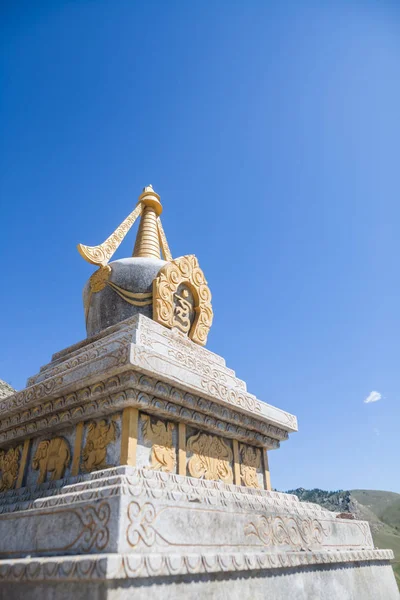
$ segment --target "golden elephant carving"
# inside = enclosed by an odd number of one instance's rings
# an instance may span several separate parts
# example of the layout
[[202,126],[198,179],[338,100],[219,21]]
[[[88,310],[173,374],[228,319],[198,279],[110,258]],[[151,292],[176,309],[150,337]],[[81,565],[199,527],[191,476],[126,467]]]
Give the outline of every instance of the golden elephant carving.
[[47,472],[51,473],[50,480],[56,480],[62,478],[68,465],[69,465],[71,456],[68,442],[63,437],[57,437],[50,440],[44,440],[40,442],[37,448],[32,464],[33,469],[38,470],[39,468],[39,475],[37,483],[40,484],[45,481]]

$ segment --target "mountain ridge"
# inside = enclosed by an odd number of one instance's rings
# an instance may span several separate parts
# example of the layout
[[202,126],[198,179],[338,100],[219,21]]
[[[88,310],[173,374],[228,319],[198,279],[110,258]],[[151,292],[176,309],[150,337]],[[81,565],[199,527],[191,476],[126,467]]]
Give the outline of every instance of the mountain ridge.
[[315,503],[328,510],[340,513],[352,513],[355,518],[368,521],[370,525],[374,543],[377,548],[388,548],[393,550],[395,557],[393,566],[397,583],[400,590],[400,493],[377,490],[345,490],[327,491],[316,488],[309,490],[302,488],[298,488],[287,492],[296,495],[300,501]]

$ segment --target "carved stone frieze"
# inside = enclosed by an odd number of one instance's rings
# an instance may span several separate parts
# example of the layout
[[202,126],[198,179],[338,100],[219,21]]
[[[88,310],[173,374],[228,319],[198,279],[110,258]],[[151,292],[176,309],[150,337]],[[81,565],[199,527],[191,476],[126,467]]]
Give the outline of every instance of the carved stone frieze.
[[248,487],[259,488],[261,487],[258,480],[257,473],[261,466],[261,450],[247,445],[240,445],[239,451],[240,457],[240,472],[242,484]]
[[141,417],[144,439],[151,443],[151,468],[167,472],[173,472],[176,466],[176,450],[173,444],[173,438],[172,434],[175,427],[174,423],[158,420],[152,421],[148,415],[142,414]]
[[0,470],[1,474],[0,479],[0,492],[13,489],[17,480],[18,474],[21,451],[21,447],[19,446],[6,450],[0,450]]
[[238,392],[237,391],[222,384],[214,379],[210,379],[203,377],[201,384],[203,389],[207,392],[233,405],[250,411],[254,413],[261,413],[262,409],[262,403],[250,394]]
[[45,372],[41,372],[34,376],[29,378],[27,382],[28,386],[34,385],[40,378],[44,377],[48,378],[63,372],[68,371],[107,354],[109,351],[108,345],[110,340],[107,340],[107,342],[92,348],[89,348],[85,351],[61,363],[56,365],[51,368],[47,368]]
[[[276,436],[271,428],[272,436],[285,440],[288,436],[287,429],[297,429],[296,418],[273,407],[269,407],[247,392],[244,382],[236,378],[234,372],[226,367],[222,358],[197,345],[176,330],[167,330],[152,320],[141,315],[127,320],[124,328],[119,324],[120,329],[110,328],[110,332],[87,344],[78,344],[76,349],[72,348],[70,353],[58,353],[54,362],[42,369],[39,374],[29,381],[33,382],[58,376],[66,378],[68,382],[78,377],[86,362],[92,373],[96,361],[113,360],[112,364],[117,367],[130,362],[138,370],[142,369],[150,375],[163,378],[164,372],[156,373],[160,365],[164,364],[168,376],[168,368],[172,369],[177,384],[184,386],[189,382],[193,391],[208,396],[212,402],[214,398],[225,404],[229,404],[241,411],[241,419],[253,415],[259,419],[252,418],[282,432]],[[121,350],[111,352],[118,344]],[[31,400],[26,406],[33,405]],[[170,381],[167,376],[163,381]],[[63,381],[62,388],[67,384]]]
[[[194,541],[190,534],[190,527],[186,528],[184,524],[192,518],[199,524],[207,521],[210,510],[198,506],[188,509],[176,502],[168,505],[160,505],[150,501],[137,498],[129,503],[127,511],[128,523],[126,534],[128,543],[131,547],[135,547],[142,543],[148,547],[152,547],[157,541],[161,541],[163,545],[176,547],[182,546],[207,547],[224,546],[224,539],[217,538],[210,532],[203,528],[199,528]],[[282,514],[262,515],[255,515],[236,513],[234,518],[237,525],[243,524],[243,533],[240,533],[240,525],[230,539],[235,540],[237,544],[242,543],[248,538],[247,545],[259,545],[271,547],[278,547],[288,546],[293,550],[303,548],[315,548],[322,547],[330,535],[332,529],[330,521],[308,516]],[[221,513],[215,508],[215,514],[219,516],[221,529],[231,523],[232,517],[229,513]],[[178,519],[182,528],[177,530],[175,526]]]
[[385,562],[392,560],[394,556],[392,550],[369,550],[343,551],[334,553],[327,551],[314,553],[310,551],[282,552],[255,552],[247,551],[226,553],[184,554],[176,555],[157,553],[141,555],[134,554],[95,556],[87,556],[61,557],[53,557],[27,560],[0,561],[0,581],[4,583],[9,582],[37,582],[44,581],[49,582],[88,581],[170,576],[207,573],[225,573],[229,571],[235,572],[303,567],[314,565],[344,565],[355,562],[367,564],[374,561]]
[[[6,398],[0,404],[0,410],[6,413],[10,413],[20,411],[32,406],[37,406],[38,402],[47,396],[53,396],[57,389],[66,385],[66,374],[70,370],[81,368],[82,364],[78,361],[72,361],[69,370],[64,370],[62,375],[50,376],[42,382],[29,387],[24,390]],[[129,352],[129,336],[124,335],[119,340],[114,340],[115,348],[111,348],[109,352],[92,360],[92,365],[99,360],[105,360],[109,359],[109,364],[104,366],[101,370],[111,367],[118,367],[127,363]],[[95,372],[93,366],[91,371]],[[60,369],[61,365],[55,369]]]
[[104,469],[108,467],[106,463],[107,449],[108,445],[116,439],[116,425],[114,420],[101,419],[100,421],[94,422],[90,422],[87,426],[87,431],[86,442],[82,452],[83,471],[90,472],[94,470]]
[[109,529],[109,522],[111,514],[110,504],[107,502],[102,502],[99,504],[95,504],[83,507],[76,512],[81,522],[81,529],[74,543],[75,543],[80,550],[84,552],[89,552],[93,549],[100,551],[104,550],[107,546],[110,534]]
[[141,506],[139,502],[131,501],[128,507],[128,518],[129,522],[127,530],[127,538],[128,544],[132,547],[136,547],[141,542],[150,547],[154,544],[156,537],[156,531],[153,525],[153,523],[157,516],[155,507],[152,503],[147,502]]
[[27,404],[33,401],[41,399],[53,393],[56,389],[60,387],[63,382],[63,377],[57,377],[52,379],[44,381],[44,382],[25,389],[7,397],[0,402],[0,413],[5,413],[14,410],[20,410]]
[[108,355],[112,360],[113,366],[119,366],[125,363],[128,353],[128,347],[131,340],[131,334],[124,333],[120,333],[112,337],[108,337],[100,343],[93,345],[75,356],[53,366],[49,365],[47,368],[28,380],[28,385],[32,385],[42,379],[48,379],[62,373],[68,373],[87,363],[92,363]]
[[261,541],[264,546],[273,546],[282,545],[310,547],[311,546],[321,546],[330,533],[330,528],[328,522],[310,518],[298,518],[291,516],[269,516],[261,515],[249,522],[245,529],[245,535],[250,537],[254,536]]
[[217,365],[220,368],[226,369],[232,374],[234,374],[233,369],[227,369],[224,359],[220,356],[201,346],[194,343],[179,331],[166,331],[165,329],[161,329],[157,323],[150,322],[147,320],[140,324],[143,328],[146,327],[148,333],[154,338],[158,335],[161,335],[164,339],[166,344],[173,350],[175,350],[181,354],[190,355],[192,359],[207,363],[211,366]]
[[39,476],[37,482],[39,484],[43,483],[46,479],[47,472],[51,472],[51,480],[61,479],[70,463],[71,455],[68,441],[62,437],[53,437],[55,438],[40,441],[38,445],[32,461],[32,468],[35,470],[39,470]]
[[[52,400],[48,400],[9,417],[3,418],[0,422],[0,431],[4,431],[13,427],[17,427],[14,431],[14,435],[6,438],[0,434],[0,442],[10,439],[18,434],[33,434],[40,430],[40,426],[47,424],[47,419],[53,419],[56,426],[59,422],[71,423],[65,411],[69,408],[74,408],[73,413],[76,418],[82,415],[84,411],[80,406],[93,399],[107,393],[116,391],[116,388],[122,384],[121,378],[117,376],[113,376],[104,381],[100,381],[90,386],[86,386],[64,396],[59,397]],[[22,424],[31,420],[31,423],[24,428]],[[55,413],[60,413],[57,417]]]
[[178,403],[214,416],[245,427],[275,438],[279,440],[287,440],[288,434],[285,430],[250,416],[238,413],[228,407],[218,404],[212,401],[190,393],[186,393],[173,386],[142,374],[135,385],[135,388],[148,392],[151,392],[158,397],[172,400]]
[[[160,490],[167,500],[181,498],[188,501],[198,500],[207,504],[226,506],[233,506],[237,509],[264,510],[278,504],[300,515],[306,513],[315,516],[322,516],[326,513],[319,505],[300,503],[296,496],[252,488],[239,488],[230,484],[203,479],[189,478],[174,474],[151,470],[120,466],[103,471],[92,472],[88,481],[86,474],[73,478],[74,494],[68,494],[66,501],[57,482],[48,481],[44,486],[34,486],[17,491],[10,491],[0,498],[0,513],[33,507],[44,508],[79,502],[88,494],[91,500],[107,499],[119,494],[152,498],[159,498]],[[104,487],[97,484],[98,478],[103,482]],[[65,485],[69,484],[70,479],[66,479]]]
[[[287,438],[287,432],[269,424],[248,416],[240,415],[227,408],[200,397],[182,391],[169,385],[133,371],[129,371],[92,385],[57,399],[48,401],[7,418],[0,422],[0,442],[36,435],[51,428],[65,426],[85,419],[113,412],[130,405],[152,412],[161,416],[199,425],[216,432],[223,433],[228,437],[271,448],[279,448],[279,442],[274,438],[283,439]],[[140,393],[141,389],[147,393]]]
[[188,438],[186,445],[187,451],[194,453],[188,461],[188,469],[191,476],[198,478],[204,478],[208,480],[220,480],[229,483],[233,483],[233,473],[231,465],[233,458],[233,454],[231,448],[222,438],[200,432]]

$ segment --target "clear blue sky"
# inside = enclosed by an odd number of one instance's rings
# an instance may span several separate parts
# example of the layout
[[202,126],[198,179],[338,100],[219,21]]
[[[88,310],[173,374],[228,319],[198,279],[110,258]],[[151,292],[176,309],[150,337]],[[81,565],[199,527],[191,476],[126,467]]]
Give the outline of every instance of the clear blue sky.
[[[400,4],[395,1],[242,2],[230,1],[57,1],[15,2],[3,0],[0,10],[1,67],[0,140],[1,213],[0,376],[19,389],[57,351],[86,337],[81,292],[93,269],[77,254],[76,243],[99,244],[132,209],[143,186],[152,183],[164,203],[164,225],[174,257],[195,252],[212,289],[215,318],[207,346],[222,356],[259,398],[298,415],[300,430],[271,455],[272,484],[276,487],[367,488],[400,491],[399,445],[400,247]],[[135,236],[131,232],[115,257],[130,256]],[[384,396],[378,402],[363,403],[372,390]]]

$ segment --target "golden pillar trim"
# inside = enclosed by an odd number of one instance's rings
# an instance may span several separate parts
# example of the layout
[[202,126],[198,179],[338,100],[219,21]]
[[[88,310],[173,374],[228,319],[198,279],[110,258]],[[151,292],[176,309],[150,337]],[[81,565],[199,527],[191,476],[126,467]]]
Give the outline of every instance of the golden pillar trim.
[[186,462],[187,458],[186,451],[186,424],[180,422],[178,425],[178,474],[186,476]]
[[132,407],[128,407],[123,410],[122,417],[121,447],[120,458],[120,464],[123,465],[136,466],[136,455],[138,435],[138,428],[139,412],[137,408]]
[[268,458],[267,451],[265,448],[263,451],[264,468],[265,480],[265,489],[269,491],[273,490],[272,489],[271,485],[271,481],[269,467],[269,463]]
[[233,441],[233,449],[234,471],[234,481],[235,485],[241,485],[240,463],[239,449],[239,445],[237,440],[235,438]]
[[71,476],[75,476],[78,475],[79,471],[81,452],[83,433],[84,422],[79,422],[76,427],[75,439],[73,455],[73,459],[71,469]]
[[20,465],[17,481],[15,486],[17,490],[19,488],[23,485],[22,484],[24,475],[27,462],[28,454],[30,443],[30,439],[26,439],[23,446],[22,455]]

